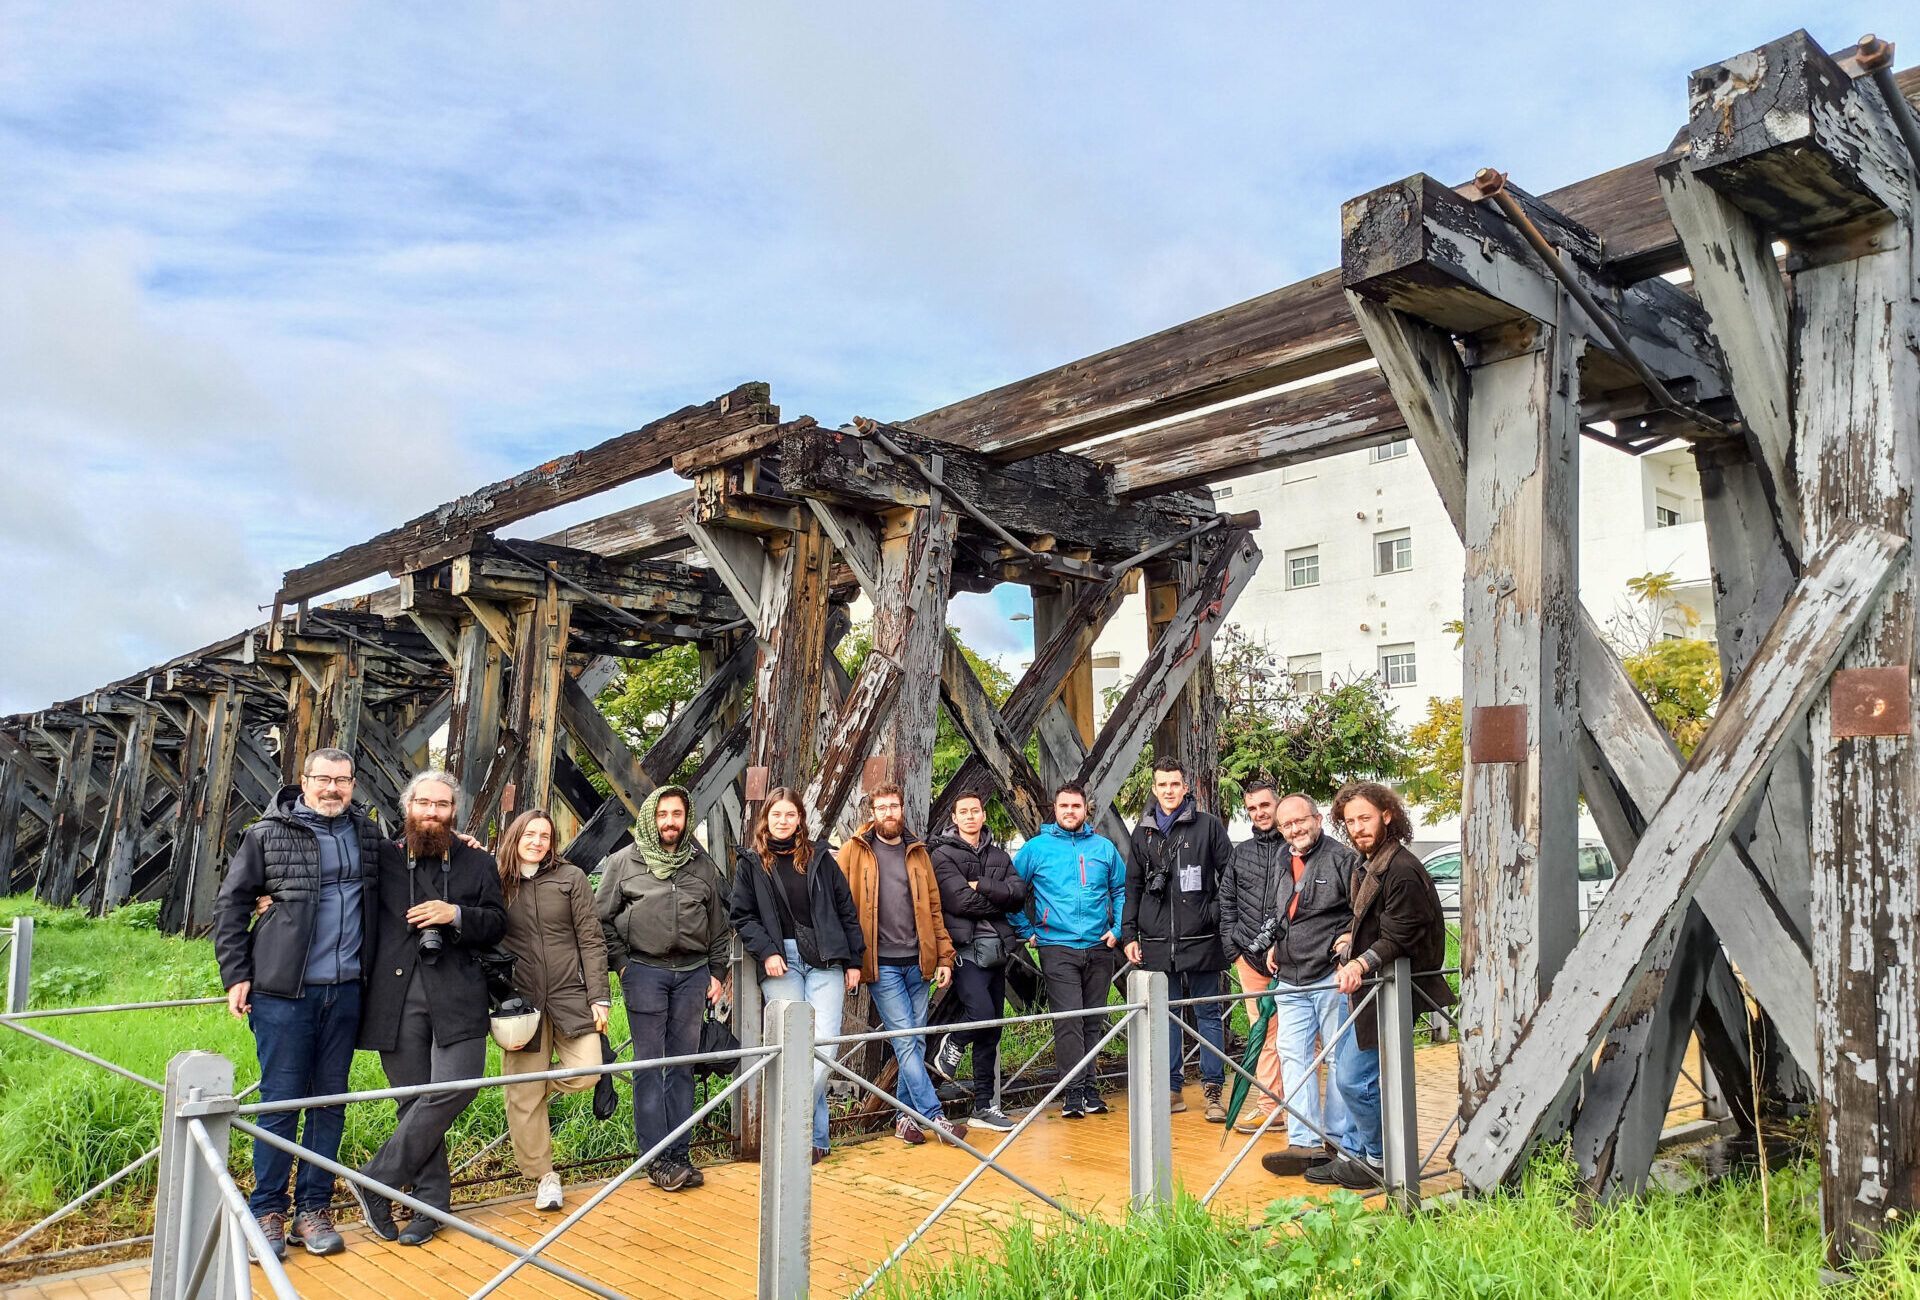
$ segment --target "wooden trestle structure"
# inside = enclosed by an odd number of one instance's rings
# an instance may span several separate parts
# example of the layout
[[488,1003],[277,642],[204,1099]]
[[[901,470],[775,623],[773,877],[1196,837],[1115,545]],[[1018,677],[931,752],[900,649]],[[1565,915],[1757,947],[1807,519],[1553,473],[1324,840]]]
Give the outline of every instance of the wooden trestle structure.
[[[757,383],[470,495],[287,576],[265,625],[45,711],[0,720],[0,857],[15,887],[105,910],[130,898],[163,898],[169,927],[203,928],[232,838],[317,745],[357,752],[364,798],[385,815],[438,732],[482,822],[509,807],[562,805],[579,827],[568,854],[589,863],[616,845],[646,793],[698,754],[694,809],[715,844],[732,843],[767,781],[803,787],[818,819],[845,824],[857,784],[899,779],[913,824],[933,825],[960,789],[993,792],[1024,832],[1044,818],[1049,784],[1077,775],[1111,833],[1122,834],[1111,799],[1145,745],[1179,750],[1206,774],[1216,751],[1209,644],[1260,559],[1252,518],[1216,514],[1205,485],[1411,435],[1466,545],[1462,1117],[1456,1163],[1472,1187],[1501,1184],[1540,1141],[1567,1136],[1594,1190],[1610,1196],[1642,1188],[1687,1039],[1695,1031],[1737,1111],[1815,1108],[1834,1259],[1872,1249],[1877,1230],[1920,1209],[1920,774],[1911,710],[1919,581],[1909,557],[1920,455],[1920,288],[1915,233],[1919,139],[1878,44],[1829,54],[1799,32],[1693,75],[1688,122],[1671,150],[1536,199],[1493,171],[1455,189],[1418,174],[1346,204],[1340,269],[900,424],[784,422]],[[1703,486],[1726,694],[1708,736],[1683,763],[1577,595],[1578,436],[1639,453],[1677,437],[1692,445]],[[1037,654],[1010,698],[996,708],[946,631],[948,597],[1009,581],[1031,589]],[[634,754],[592,705],[619,662],[685,640],[699,643],[704,685],[649,752]],[[1089,650],[1127,591],[1145,583],[1153,651],[1124,700],[1094,731]],[[499,540],[504,525],[671,466],[692,489],[532,542]],[[1584,933],[1577,932],[1575,798],[1583,794],[1624,871]],[[831,656],[858,595],[872,601],[874,652],[852,681]],[[928,765],[942,706],[974,752],[940,790]],[[398,585],[324,606],[313,599],[385,571]],[[581,773],[584,754],[612,785],[604,799]],[[1306,383],[1371,356],[1378,368]]]

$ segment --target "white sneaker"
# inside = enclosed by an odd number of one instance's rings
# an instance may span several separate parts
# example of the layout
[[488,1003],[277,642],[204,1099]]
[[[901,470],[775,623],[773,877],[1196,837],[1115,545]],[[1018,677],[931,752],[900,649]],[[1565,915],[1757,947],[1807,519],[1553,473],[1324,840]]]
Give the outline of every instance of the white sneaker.
[[540,1179],[535,1195],[534,1205],[537,1210],[548,1211],[557,1211],[562,1208],[563,1198],[563,1190],[561,1181],[555,1173],[549,1172]]

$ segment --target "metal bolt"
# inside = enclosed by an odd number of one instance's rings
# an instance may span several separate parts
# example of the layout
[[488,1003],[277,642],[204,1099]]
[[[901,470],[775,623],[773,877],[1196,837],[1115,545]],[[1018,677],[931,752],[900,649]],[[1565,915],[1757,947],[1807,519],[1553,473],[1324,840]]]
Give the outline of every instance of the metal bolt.
[[1869,73],[1891,66],[1894,54],[1894,42],[1880,40],[1875,34],[1870,33],[1862,36],[1858,42],[1856,60],[1860,68]]
[[1473,179],[1473,185],[1480,198],[1485,199],[1494,197],[1505,189],[1507,178],[1505,174],[1492,167],[1483,167],[1477,171]]

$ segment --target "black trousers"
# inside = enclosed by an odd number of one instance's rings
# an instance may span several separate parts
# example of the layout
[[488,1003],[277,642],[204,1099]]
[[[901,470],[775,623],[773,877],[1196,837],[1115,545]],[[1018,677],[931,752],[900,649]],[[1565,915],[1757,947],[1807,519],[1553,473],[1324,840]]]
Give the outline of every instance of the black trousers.
[[[476,1096],[478,1090],[465,1090],[424,1094],[399,1100],[396,1130],[362,1169],[368,1176],[403,1190],[411,1185],[415,1197],[443,1211],[450,1209],[450,1170],[445,1134]],[[423,982],[416,973],[406,993],[396,1049],[380,1053],[383,1069],[391,1086],[409,1086],[437,1081],[478,1078],[485,1074],[487,1037],[481,1036],[446,1046],[435,1045],[432,1032],[432,1013]]]
[[[1050,1008],[1058,1012],[1105,1006],[1116,963],[1116,951],[1103,945],[1084,949],[1043,945],[1038,950]],[[1108,1027],[1102,1017],[1083,1016],[1053,1021],[1055,1056],[1059,1071],[1073,1071],[1065,1097],[1091,1086],[1091,1071],[1074,1068],[1091,1045],[1097,1043]]]
[[[964,959],[955,968],[954,989],[960,1008],[960,1021],[997,1019],[1004,1016],[1006,977],[1004,966],[990,971]],[[996,1025],[989,1028],[958,1033],[954,1037],[963,1050],[969,1045],[972,1049],[972,1087],[976,1108],[992,1105],[998,1071],[998,1059],[1002,1028]]]

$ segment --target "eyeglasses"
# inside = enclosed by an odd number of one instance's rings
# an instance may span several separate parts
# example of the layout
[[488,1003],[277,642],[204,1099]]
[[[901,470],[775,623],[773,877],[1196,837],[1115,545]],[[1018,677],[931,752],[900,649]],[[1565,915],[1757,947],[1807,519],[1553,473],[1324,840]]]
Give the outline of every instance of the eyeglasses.
[[439,811],[450,811],[455,806],[452,800],[428,800],[420,798],[415,798],[410,801],[411,806],[418,808]]
[[323,788],[333,787],[342,788],[351,787],[354,783],[355,777],[351,774],[343,776],[333,776],[308,773],[304,778]]

